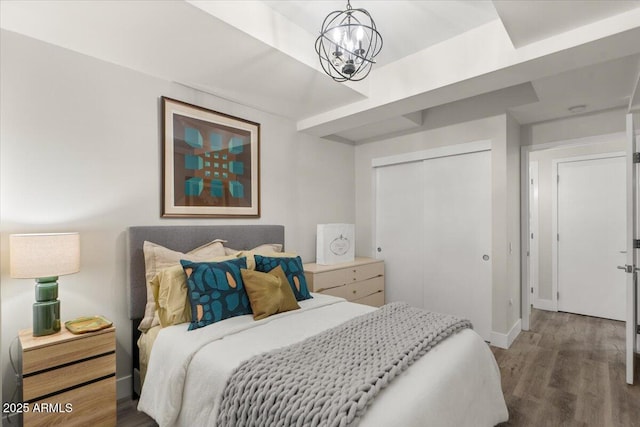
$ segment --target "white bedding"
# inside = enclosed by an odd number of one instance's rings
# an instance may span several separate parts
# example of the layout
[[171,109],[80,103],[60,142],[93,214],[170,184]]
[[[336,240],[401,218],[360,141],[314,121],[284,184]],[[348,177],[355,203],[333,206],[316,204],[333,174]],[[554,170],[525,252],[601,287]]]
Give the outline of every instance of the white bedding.
[[[314,293],[314,299],[299,302],[301,309],[276,315],[260,321],[254,321],[250,315],[235,317],[192,331],[187,331],[188,324],[169,327],[160,331],[153,347],[138,409],[152,416],[160,426],[216,426],[215,419],[223,388],[231,372],[240,362],[258,354],[296,342],[375,309],[368,306],[346,302],[342,299]],[[501,389],[499,369],[486,343],[473,331],[465,330],[442,342],[410,367],[377,396],[360,422],[362,427],[385,426],[492,426],[509,418]]]

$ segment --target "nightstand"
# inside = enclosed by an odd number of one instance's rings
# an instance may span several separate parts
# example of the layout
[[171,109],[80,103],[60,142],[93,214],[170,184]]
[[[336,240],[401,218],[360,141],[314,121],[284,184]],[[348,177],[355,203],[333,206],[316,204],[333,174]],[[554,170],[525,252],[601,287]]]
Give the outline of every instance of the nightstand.
[[32,337],[32,330],[23,330],[19,332],[22,354],[22,367],[23,401],[28,403],[28,411],[23,414],[24,426],[60,425],[69,426],[116,426],[116,384],[115,380],[116,360],[115,351],[116,347],[115,326],[95,332],[75,335],[64,328],[54,335]]
[[371,258],[358,257],[351,262],[332,265],[304,264],[305,277],[309,287],[310,291],[341,297],[353,302],[378,307],[384,305],[384,261]]

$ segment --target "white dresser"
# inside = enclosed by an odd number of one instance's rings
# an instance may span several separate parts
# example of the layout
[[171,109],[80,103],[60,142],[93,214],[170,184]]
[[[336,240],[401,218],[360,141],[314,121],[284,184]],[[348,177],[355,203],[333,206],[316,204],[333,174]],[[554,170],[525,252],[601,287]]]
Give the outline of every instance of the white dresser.
[[321,293],[341,297],[353,302],[378,307],[383,305],[385,301],[384,294],[384,261],[371,258],[358,257],[352,262],[330,265],[321,265],[313,263],[304,264],[304,271],[310,292]]

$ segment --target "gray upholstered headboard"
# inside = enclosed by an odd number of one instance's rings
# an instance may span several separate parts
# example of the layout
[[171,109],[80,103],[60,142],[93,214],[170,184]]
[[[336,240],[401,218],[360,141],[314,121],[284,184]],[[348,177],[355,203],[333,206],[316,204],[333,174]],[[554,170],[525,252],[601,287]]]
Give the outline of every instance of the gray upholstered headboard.
[[145,240],[161,245],[176,251],[185,252],[216,239],[223,239],[228,241],[225,246],[240,250],[247,250],[265,243],[279,243],[284,245],[284,225],[247,225],[193,226],[185,225],[183,226],[135,226],[129,228],[128,237],[129,281],[128,285],[129,299],[129,319],[139,319],[143,317],[147,298],[146,291],[143,245]]

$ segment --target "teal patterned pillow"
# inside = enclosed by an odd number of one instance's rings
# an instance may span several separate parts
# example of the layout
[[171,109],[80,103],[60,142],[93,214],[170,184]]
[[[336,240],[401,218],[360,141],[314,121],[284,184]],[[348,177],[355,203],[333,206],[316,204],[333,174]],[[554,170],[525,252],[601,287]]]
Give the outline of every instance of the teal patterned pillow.
[[276,257],[270,257],[258,255],[255,255],[256,271],[264,272],[267,273],[279,265],[281,266],[286,276],[293,291],[297,301],[300,301],[312,298],[309,292],[304,274],[301,258],[299,257],[292,258]]
[[246,269],[246,257],[222,262],[193,262],[185,260],[180,261],[187,277],[187,285],[192,316],[192,320],[188,330],[193,330],[228,318],[252,313],[248,297],[241,276],[240,269]]

